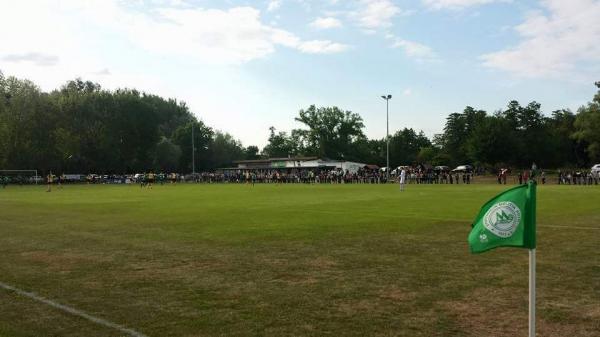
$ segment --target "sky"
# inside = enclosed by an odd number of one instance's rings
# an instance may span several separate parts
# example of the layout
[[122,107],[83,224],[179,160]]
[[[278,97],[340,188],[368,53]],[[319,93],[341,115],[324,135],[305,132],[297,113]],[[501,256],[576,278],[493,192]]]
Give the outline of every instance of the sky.
[[396,0],[88,0],[0,0],[0,69],[5,75],[32,80],[47,92],[74,78],[95,81],[105,89],[133,88],[186,102],[196,116],[214,129],[230,133],[245,145],[265,146],[271,125],[281,132],[302,126],[293,120],[300,110],[314,104],[318,106],[335,106],[358,113],[364,118],[366,136],[383,139],[386,132],[386,103],[380,96],[389,94],[390,132],[406,127],[424,131],[429,137],[441,132],[448,114],[462,111],[466,105],[492,112],[502,109],[513,99],[525,104],[534,100],[541,103],[544,114],[563,108],[575,109],[591,100],[597,88],[592,84],[600,78],[600,0]]

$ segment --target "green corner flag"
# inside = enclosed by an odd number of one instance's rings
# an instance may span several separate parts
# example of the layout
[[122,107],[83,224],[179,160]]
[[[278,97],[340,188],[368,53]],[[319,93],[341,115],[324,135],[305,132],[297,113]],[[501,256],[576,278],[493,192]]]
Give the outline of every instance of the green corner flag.
[[506,191],[496,196],[483,205],[473,224],[473,228],[468,237],[469,246],[472,253],[481,253],[494,248],[505,246],[535,249],[536,245],[536,182],[530,181],[526,184],[517,186]]

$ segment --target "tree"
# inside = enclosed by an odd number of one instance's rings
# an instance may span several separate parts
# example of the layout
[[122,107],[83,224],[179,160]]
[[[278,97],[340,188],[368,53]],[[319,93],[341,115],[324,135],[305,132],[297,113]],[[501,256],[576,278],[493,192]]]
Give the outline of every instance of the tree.
[[209,148],[214,133],[212,129],[204,124],[202,121],[196,121],[194,120],[183,125],[176,129],[173,138],[173,142],[180,147],[182,154],[180,158],[179,168],[181,171],[192,172],[192,127],[194,128],[193,132],[194,136],[194,157],[196,170],[208,170],[211,166],[211,160]]
[[497,115],[495,116],[487,116],[476,125],[471,135],[467,141],[466,146],[468,157],[473,159],[474,163],[481,165],[485,164],[489,165],[514,163],[515,154],[514,151],[514,138],[505,136],[512,132],[511,123],[506,119]]
[[[230,134],[216,132],[194,117],[185,103],[130,89],[105,90],[97,83],[75,79],[50,92],[44,92],[31,81],[4,76],[0,71],[0,168],[34,168],[44,171],[83,173],[130,173],[144,171],[154,167],[189,172],[192,167],[192,130],[194,130],[195,166],[198,171],[231,165],[235,160],[259,158],[258,148],[254,146],[245,147]],[[590,102],[575,114],[568,110],[556,110],[549,116],[543,116],[540,104],[534,101],[523,107],[518,101],[510,101],[505,109],[489,115],[484,111],[468,106],[461,112],[453,113],[447,117],[443,133],[434,136],[432,142],[421,132],[406,128],[395,132],[390,139],[390,159],[393,166],[421,162],[448,165],[471,163],[476,165],[528,167],[534,161],[543,167],[554,167],[589,164],[590,160],[600,160],[600,90]],[[295,119],[304,126],[285,133],[270,127],[268,142],[261,155],[273,157],[309,155],[362,162],[383,166],[386,162],[386,139],[369,139],[363,134],[364,125],[360,115],[334,107],[317,107],[313,105],[300,112]]]
[[374,164],[380,166],[386,166],[386,143],[384,139],[366,139],[366,136],[364,139],[360,139],[356,141],[353,145],[354,150],[352,154],[347,156],[348,160],[359,162],[363,162],[369,164]]
[[154,164],[155,168],[159,171],[173,172],[177,170],[179,166],[180,160],[182,153],[181,148],[177,145],[173,143],[168,139],[163,136],[156,146],[156,152]]
[[210,143],[209,148],[211,155],[210,167],[215,168],[219,168],[231,166],[234,161],[244,159],[245,152],[240,141],[234,139],[230,134],[216,131]]
[[275,127],[269,127],[270,135],[268,140],[268,144],[264,148],[262,152],[265,156],[273,158],[287,157],[298,153],[298,143],[291,138],[286,132],[278,132],[277,134]]
[[299,115],[295,120],[305,125],[308,129],[297,129],[292,133],[297,135],[303,145],[301,151],[307,154],[336,159],[342,159],[351,155],[353,148],[353,143],[365,137],[362,131],[364,127],[362,118],[357,114],[350,111],[343,111],[336,107],[323,107],[317,108],[312,104],[307,110],[300,110]]
[[8,148],[8,144],[7,140],[9,136],[8,117],[6,104],[9,97],[9,94],[6,87],[6,80],[1,70],[0,73],[0,167],[6,167],[7,156]]
[[470,158],[468,154],[467,147],[468,141],[476,127],[485,119],[486,112],[482,110],[476,110],[468,105],[461,113],[453,113],[448,116],[444,130],[444,135],[437,140],[442,141],[443,152],[447,154],[452,160],[452,162],[448,164],[456,165],[463,164],[467,162],[473,161],[474,158]]
[[576,119],[576,115],[567,109],[552,111],[551,117],[546,119],[545,126],[547,133],[544,141],[546,147],[550,150],[548,167],[559,167],[568,166],[573,164],[582,165],[585,157],[584,148],[572,135],[575,130],[574,123]]
[[252,145],[247,147],[244,149],[244,159],[249,160],[254,160],[259,158],[259,148],[256,146]]
[[[600,161],[600,90],[599,90],[594,97],[592,101],[585,106],[580,108],[574,124],[576,130],[573,134],[574,139],[585,144],[585,150],[591,160],[595,162]],[[600,88],[600,82],[594,83]]]
[[422,148],[427,148],[432,146],[431,142],[422,131],[418,134],[412,129],[404,128],[404,129],[396,132],[390,139],[390,163],[391,167],[396,167],[402,165],[412,164],[418,161],[418,156]]

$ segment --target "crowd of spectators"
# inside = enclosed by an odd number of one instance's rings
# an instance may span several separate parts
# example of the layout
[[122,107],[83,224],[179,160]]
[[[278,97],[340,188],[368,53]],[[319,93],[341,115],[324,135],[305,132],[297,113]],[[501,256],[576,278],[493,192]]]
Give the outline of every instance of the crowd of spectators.
[[[144,184],[150,180],[157,184],[172,183],[240,183],[263,184],[269,183],[284,184],[300,183],[311,184],[384,184],[388,182],[388,176],[384,170],[363,168],[356,172],[344,171],[340,169],[305,169],[228,170],[213,172],[203,172],[192,174],[164,173],[156,173],[151,172],[132,175],[63,175],[53,176],[53,182],[60,184],[78,183],[97,184]],[[421,166],[410,167],[406,166],[390,172],[389,182],[397,182],[401,169],[405,170],[406,184],[471,184],[476,176],[480,174],[478,170],[470,171],[460,171],[438,170]],[[600,178],[598,172],[581,171],[559,171],[556,177],[558,185],[598,185]],[[497,180],[498,184],[517,183],[521,184],[529,179],[531,173],[528,169],[513,174],[507,169],[500,169],[497,174]],[[0,174],[0,186],[5,187],[9,184],[23,185],[27,184],[46,183],[46,178],[18,175],[9,176]],[[541,171],[536,178],[538,182],[544,185],[547,181],[545,172]]]
[[600,181],[600,172],[570,171],[558,171],[557,180],[558,185],[598,185]]

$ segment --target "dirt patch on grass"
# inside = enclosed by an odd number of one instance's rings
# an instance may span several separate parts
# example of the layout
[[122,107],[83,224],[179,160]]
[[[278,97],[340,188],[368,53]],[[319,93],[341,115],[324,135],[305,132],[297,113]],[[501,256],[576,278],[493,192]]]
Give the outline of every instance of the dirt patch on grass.
[[[510,288],[482,288],[472,292],[461,300],[441,303],[441,306],[467,336],[501,336],[505,337],[514,336],[523,336],[527,334],[528,326],[528,307],[527,298],[523,296],[522,291],[517,292]],[[582,320],[572,316],[563,317],[560,321],[544,319],[538,302],[538,312],[536,326],[537,336],[552,337],[577,336],[582,337],[596,337],[600,336],[598,323],[593,323],[594,319]],[[580,308],[580,318],[589,315],[594,316],[598,314],[591,308]]]
[[310,260],[306,263],[309,267],[321,269],[329,269],[337,265],[337,264],[332,258],[323,256],[321,256]]
[[86,264],[103,262],[108,261],[108,259],[92,255],[93,256],[70,252],[59,252],[37,251],[30,251],[26,252],[22,252],[20,255],[25,261],[36,264],[41,264],[48,267],[53,272],[69,271],[75,269],[77,266]]
[[310,285],[315,284],[319,281],[317,278],[311,275],[297,274],[280,274],[273,280],[276,282],[281,281],[289,285]]
[[131,265],[130,272],[128,272],[126,276],[133,278],[144,279],[152,278],[165,279],[180,279],[193,278],[201,271],[213,271],[225,269],[227,265],[224,261],[218,260],[206,259],[175,263],[171,263],[162,260],[158,261],[150,261],[138,262]]
[[411,301],[415,299],[417,295],[415,292],[395,286],[390,286],[380,291],[380,298],[390,300],[396,302],[406,302]]
[[350,316],[363,313],[367,313],[371,314],[377,310],[379,306],[377,301],[364,299],[356,299],[358,300],[347,301],[339,303],[337,305],[338,310],[346,315],[350,315]]

